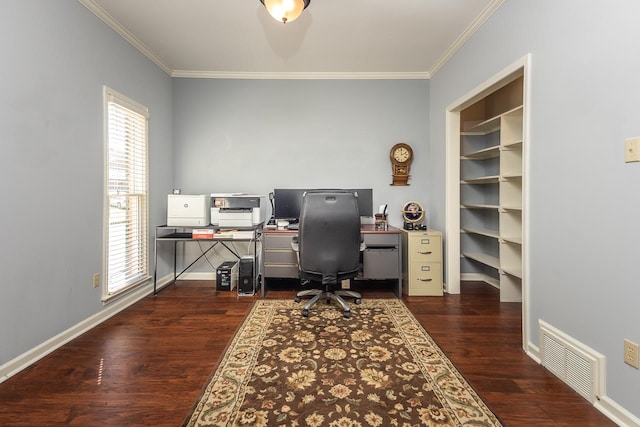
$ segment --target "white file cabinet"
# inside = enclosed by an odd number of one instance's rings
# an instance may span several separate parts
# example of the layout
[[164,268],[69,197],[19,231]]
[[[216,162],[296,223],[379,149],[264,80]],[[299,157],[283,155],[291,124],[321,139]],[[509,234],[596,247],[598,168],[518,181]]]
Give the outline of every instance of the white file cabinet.
[[433,230],[415,231],[402,230],[403,270],[403,294],[410,296],[443,296],[442,261],[442,232]]

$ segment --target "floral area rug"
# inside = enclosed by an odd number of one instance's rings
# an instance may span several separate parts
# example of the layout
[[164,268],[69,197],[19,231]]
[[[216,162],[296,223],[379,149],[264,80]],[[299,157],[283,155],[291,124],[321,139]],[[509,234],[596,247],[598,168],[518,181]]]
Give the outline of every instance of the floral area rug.
[[477,395],[399,299],[363,299],[360,305],[351,304],[352,316],[346,320],[337,306],[320,303],[312,308],[308,318],[301,316],[301,303],[281,300],[257,300],[250,313],[234,337],[222,359],[185,422],[185,426],[328,426],[332,427],[387,426],[501,426],[500,422]]

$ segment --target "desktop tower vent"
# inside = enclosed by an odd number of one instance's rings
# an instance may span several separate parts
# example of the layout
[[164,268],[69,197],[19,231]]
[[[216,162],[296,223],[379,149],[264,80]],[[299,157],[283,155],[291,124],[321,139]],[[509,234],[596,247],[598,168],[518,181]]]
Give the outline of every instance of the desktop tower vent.
[[601,389],[603,385],[605,362],[604,356],[584,345],[571,337],[548,324],[539,320],[542,365],[563,381],[591,403],[595,403],[602,393]]

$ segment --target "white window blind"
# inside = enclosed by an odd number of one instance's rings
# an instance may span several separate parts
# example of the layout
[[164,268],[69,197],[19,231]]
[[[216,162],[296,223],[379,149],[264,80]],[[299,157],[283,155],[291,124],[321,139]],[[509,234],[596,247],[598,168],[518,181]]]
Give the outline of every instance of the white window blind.
[[106,264],[105,271],[106,275],[104,299],[108,299],[149,279],[148,260],[148,220],[147,151],[148,119],[147,109],[105,87],[106,115],[106,138],[107,174],[106,178],[107,194],[105,206],[106,217],[105,232]]

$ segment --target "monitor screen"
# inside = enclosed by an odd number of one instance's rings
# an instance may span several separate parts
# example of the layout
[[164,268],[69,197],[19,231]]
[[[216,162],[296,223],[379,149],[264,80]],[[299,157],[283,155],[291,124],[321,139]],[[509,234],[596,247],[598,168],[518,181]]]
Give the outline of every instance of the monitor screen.
[[292,220],[297,220],[300,214],[302,203],[302,197],[306,189],[274,189],[274,212],[273,216],[277,219]]
[[[313,189],[274,189],[274,216],[276,219],[297,220],[299,217],[302,204],[302,199],[304,192]],[[360,216],[373,217],[373,189],[349,189],[357,193]]]
[[373,189],[352,189],[357,193],[358,199],[358,203],[360,214],[360,216],[373,217]]

